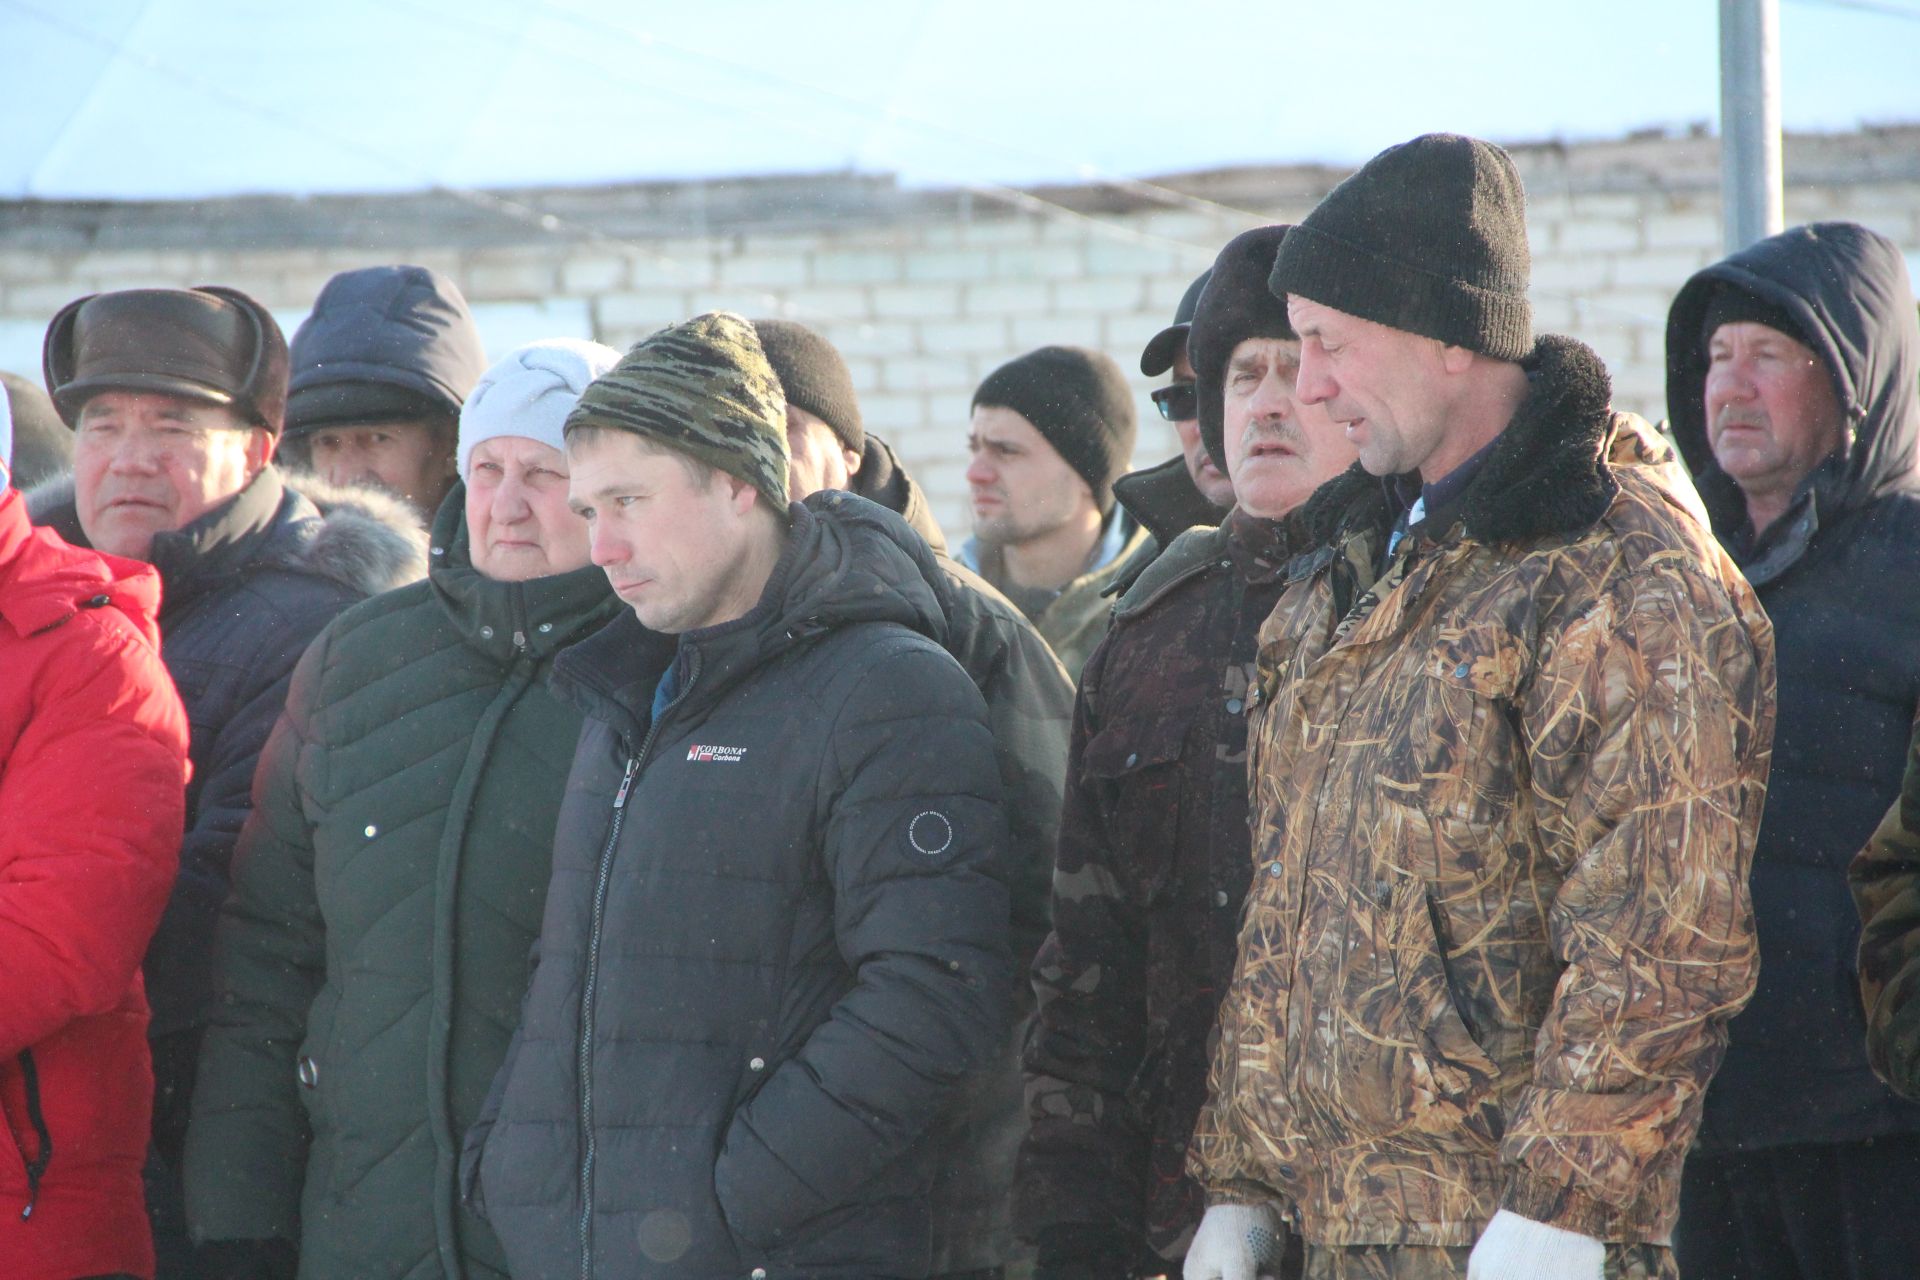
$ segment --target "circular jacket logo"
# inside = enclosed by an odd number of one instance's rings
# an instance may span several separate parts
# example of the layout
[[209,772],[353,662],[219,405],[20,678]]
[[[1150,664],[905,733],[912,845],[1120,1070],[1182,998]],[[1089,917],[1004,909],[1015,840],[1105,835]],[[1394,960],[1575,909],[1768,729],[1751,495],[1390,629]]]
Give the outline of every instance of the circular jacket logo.
[[912,846],[918,853],[930,858],[939,857],[948,853],[954,842],[954,830],[950,821],[944,814],[929,810],[917,814],[910,822],[907,835]]

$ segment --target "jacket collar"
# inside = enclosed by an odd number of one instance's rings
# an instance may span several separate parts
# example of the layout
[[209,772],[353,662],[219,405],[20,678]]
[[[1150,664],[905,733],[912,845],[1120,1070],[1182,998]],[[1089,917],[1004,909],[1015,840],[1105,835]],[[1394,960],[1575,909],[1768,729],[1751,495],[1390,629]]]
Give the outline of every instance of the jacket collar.
[[622,608],[601,569],[591,564],[573,571],[517,582],[495,580],[472,566],[466,520],[464,483],[456,483],[436,514],[432,535],[430,589],[466,643],[504,666],[521,653],[542,661],[607,624]]
[[[1488,544],[1583,532],[1601,519],[1619,490],[1605,457],[1610,431],[1610,380],[1600,358],[1587,346],[1564,336],[1550,335],[1541,337],[1522,366],[1529,374],[1529,392],[1456,504],[1457,526],[1470,538]],[[1398,516],[1401,505],[1390,496],[1396,478],[1375,479],[1358,464],[1317,491],[1302,510],[1306,546],[1325,548],[1363,529],[1381,531]],[[1435,529],[1435,538],[1445,539],[1447,532]]]
[[1184,455],[1177,454],[1162,463],[1123,475],[1114,482],[1115,498],[1137,522],[1148,530],[1158,546],[1166,548],[1187,528],[1219,526],[1227,513],[1212,504],[1196,487],[1187,469]]
[[264,556],[285,506],[287,520],[305,514],[317,514],[305,500],[285,488],[277,469],[270,465],[262,469],[241,491],[180,529],[154,536],[150,559],[165,584],[163,613],[174,614],[210,589],[222,585]]
[[78,608],[110,604],[121,612],[151,644],[159,645],[157,618],[160,602],[160,581],[150,566],[71,545],[50,532],[32,527],[23,494],[0,488],[0,619],[22,637],[41,632],[70,618]]
[[1277,582],[1287,570],[1289,559],[1304,531],[1297,519],[1263,520],[1235,507],[1219,526],[1198,526],[1180,534],[1130,581],[1115,606],[1115,620],[1144,613],[1176,585],[1205,572],[1231,568],[1249,586]]
[[889,445],[869,432],[865,438],[861,468],[851,481],[851,492],[898,514],[937,554],[946,555],[948,550],[944,535],[921,489],[901,463]]

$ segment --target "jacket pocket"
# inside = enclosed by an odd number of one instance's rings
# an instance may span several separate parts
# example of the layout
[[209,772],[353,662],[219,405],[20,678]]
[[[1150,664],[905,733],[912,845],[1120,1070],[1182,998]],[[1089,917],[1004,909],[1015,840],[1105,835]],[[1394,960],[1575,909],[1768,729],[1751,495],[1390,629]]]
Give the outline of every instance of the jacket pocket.
[[1110,868],[1133,900],[1144,906],[1158,900],[1167,890],[1174,873],[1179,839],[1184,780],[1181,762],[1191,724],[1191,715],[1171,715],[1158,718],[1129,718],[1112,723],[1090,737],[1082,755],[1082,769],[1102,789],[1108,821]]
[[[1289,1025],[1289,1055],[1302,1126],[1315,1140],[1350,1147],[1403,1133],[1449,1134],[1484,1123],[1472,1114],[1494,1085],[1499,1069],[1471,1033],[1455,1004],[1424,881],[1402,876],[1394,880],[1344,886],[1344,897],[1309,947]],[[1474,1145],[1491,1140],[1482,1132]]]

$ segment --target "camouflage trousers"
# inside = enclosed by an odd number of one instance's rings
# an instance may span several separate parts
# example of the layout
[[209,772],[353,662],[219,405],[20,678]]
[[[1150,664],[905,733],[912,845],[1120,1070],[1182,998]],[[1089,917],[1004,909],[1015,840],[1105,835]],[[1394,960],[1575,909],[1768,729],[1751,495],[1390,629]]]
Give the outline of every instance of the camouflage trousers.
[[[1395,1246],[1323,1247],[1308,1245],[1306,1249],[1304,1280],[1465,1280],[1471,1248]],[[1644,1244],[1611,1244],[1606,1247],[1603,1280],[1678,1280],[1679,1273],[1670,1247]]]

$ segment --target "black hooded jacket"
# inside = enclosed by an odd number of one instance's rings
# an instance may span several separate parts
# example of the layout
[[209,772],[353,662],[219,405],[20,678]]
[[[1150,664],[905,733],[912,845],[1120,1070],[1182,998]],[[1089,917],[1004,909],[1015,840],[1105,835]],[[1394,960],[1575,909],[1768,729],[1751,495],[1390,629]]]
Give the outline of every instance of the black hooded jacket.
[[455,415],[486,367],[485,350],[466,301],[452,280],[419,266],[388,265],[341,273],[332,278],[317,296],[312,312],[293,336],[287,419],[289,432],[298,432],[323,422],[346,420],[357,416],[342,389],[364,383],[394,389],[424,404]]
[[[796,507],[787,547],[754,610],[736,621],[673,638],[645,630],[629,612],[558,659],[553,687],[587,714],[559,817],[538,963],[517,1034],[466,1150],[462,1177],[498,1233],[515,1277],[924,1276],[929,1270],[929,1127],[1002,1043],[1012,1002],[1000,786],[980,695],[946,651],[934,559],[897,516],[849,494],[825,492]],[[656,687],[672,662],[677,690],[654,719]]]
[[[1920,1132],[1920,1107],[1900,1101],[1869,1070],[1856,972],[1858,919],[1846,885],[1846,868],[1899,793],[1908,743],[1920,703],[1920,591],[1913,590],[1920,558],[1920,333],[1905,264],[1891,242],[1852,223],[1817,223],[1769,238],[1693,276],[1672,304],[1667,333],[1668,403],[1677,444],[1693,470],[1717,534],[1740,563],[1776,627],[1778,711],[1769,793],[1751,878],[1762,961],[1756,995],[1731,1025],[1728,1054],[1708,1093],[1700,1150],[1742,1150]],[[1714,463],[1702,399],[1707,366],[1702,327],[1713,294],[1729,283],[1785,310],[1826,366],[1847,422],[1846,447],[1808,477],[1785,514],[1753,540],[1739,487]]]

